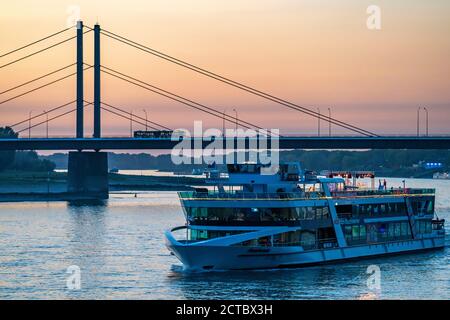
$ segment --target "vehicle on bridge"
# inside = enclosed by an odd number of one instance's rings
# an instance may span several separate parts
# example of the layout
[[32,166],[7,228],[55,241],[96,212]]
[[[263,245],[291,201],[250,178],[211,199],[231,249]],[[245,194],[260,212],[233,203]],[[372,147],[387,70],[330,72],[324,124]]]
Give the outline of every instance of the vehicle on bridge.
[[173,131],[171,130],[156,130],[152,131],[134,131],[134,138],[171,138]]
[[[265,166],[257,164],[246,164],[228,165],[228,174],[215,172],[206,177],[212,188],[199,188],[194,191],[180,192],[179,196],[186,219],[186,224],[166,232],[166,246],[183,264],[187,270],[218,270],[296,267],[358,258],[410,252],[444,247],[444,221],[437,218],[434,211],[435,189],[413,189],[409,188],[389,189],[358,188],[346,185],[344,178],[306,175],[298,163],[280,164],[278,172],[272,175],[262,174]],[[179,238],[175,232],[183,230]]]

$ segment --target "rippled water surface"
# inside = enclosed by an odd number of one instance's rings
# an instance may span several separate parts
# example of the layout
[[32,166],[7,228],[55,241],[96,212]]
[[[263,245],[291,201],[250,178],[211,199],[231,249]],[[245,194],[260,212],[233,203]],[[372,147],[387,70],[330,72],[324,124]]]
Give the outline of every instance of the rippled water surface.
[[[114,194],[107,202],[81,205],[62,202],[43,203],[0,203],[0,298],[5,299],[183,299],[310,299],[366,299],[379,298],[450,299],[450,251],[448,246],[443,250],[315,267],[285,270],[228,272],[190,273],[183,272],[180,262],[165,249],[163,235],[164,230],[184,223],[184,218],[175,192],[140,192],[137,196],[125,194]],[[437,212],[440,217],[450,220],[450,181],[422,180],[407,180],[407,187],[433,187],[437,189]],[[81,273],[81,290],[70,290],[66,288],[67,268],[72,265],[80,266]],[[367,286],[367,266],[377,264],[381,271],[381,291],[372,291]],[[401,179],[388,179],[388,187],[401,185]],[[450,234],[450,222],[445,228]]]

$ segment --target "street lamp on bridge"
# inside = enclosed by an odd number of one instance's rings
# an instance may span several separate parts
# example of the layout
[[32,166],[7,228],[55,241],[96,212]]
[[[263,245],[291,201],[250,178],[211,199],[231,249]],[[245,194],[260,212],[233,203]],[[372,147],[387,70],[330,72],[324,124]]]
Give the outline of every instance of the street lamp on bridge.
[[133,110],[131,110],[130,115],[130,137],[133,137]]
[[29,132],[29,138],[31,138],[31,117],[33,110],[30,110],[29,113],[29,120],[28,118],[29,122],[28,120],[29,124],[28,130]]
[[48,140],[49,136],[49,124],[48,113],[45,109],[43,112],[45,113],[46,117],[46,137]]
[[328,107],[328,119],[329,125],[328,127],[329,131],[329,135],[331,138],[331,109],[332,108]]
[[225,108],[222,113],[222,137],[225,137],[225,117],[227,109],[228,108]]
[[417,112],[417,136],[419,136],[420,132],[419,128],[420,124],[420,111],[421,107],[418,107]]
[[319,107],[317,107],[318,119],[318,135],[320,138],[320,126],[321,112]]
[[428,136],[428,109],[425,107],[423,107],[423,108],[426,113],[426,136]]
[[237,133],[238,127],[238,113],[236,109],[233,109],[233,110],[235,113],[235,127]]
[[425,117],[426,125],[425,132],[425,136],[428,136],[429,134],[429,114],[427,107],[422,107],[418,107],[417,112],[417,136],[421,135],[420,134],[420,109],[423,108],[423,110],[425,111],[426,119]]
[[147,123],[148,123],[147,117],[147,113],[146,109],[143,109],[143,111],[145,114],[145,131],[148,131],[148,127]]

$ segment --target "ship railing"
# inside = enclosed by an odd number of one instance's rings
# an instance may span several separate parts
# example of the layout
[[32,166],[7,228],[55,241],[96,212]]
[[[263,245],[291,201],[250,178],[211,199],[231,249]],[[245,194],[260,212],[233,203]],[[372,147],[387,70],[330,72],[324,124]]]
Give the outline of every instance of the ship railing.
[[263,193],[258,193],[235,191],[218,192],[212,191],[204,192],[189,191],[185,192],[179,192],[180,198],[185,199],[232,199],[234,200],[238,199],[261,200],[268,199],[266,200],[275,199],[313,199],[324,198],[325,194],[322,192],[303,192]]
[[396,189],[380,190],[376,189],[366,190],[359,190],[337,191],[331,192],[332,197],[337,197],[335,198],[344,197],[364,197],[371,196],[369,197],[384,196],[389,196],[393,195],[397,196],[420,195],[424,195],[435,194],[435,189],[428,188],[424,189],[416,188],[399,188],[401,189]]
[[255,247],[280,247],[299,246],[303,247],[304,250],[318,249],[338,247],[337,238],[324,238],[326,239],[304,241],[284,242],[277,242],[271,243],[271,241],[254,243],[250,240],[236,245],[242,246]]

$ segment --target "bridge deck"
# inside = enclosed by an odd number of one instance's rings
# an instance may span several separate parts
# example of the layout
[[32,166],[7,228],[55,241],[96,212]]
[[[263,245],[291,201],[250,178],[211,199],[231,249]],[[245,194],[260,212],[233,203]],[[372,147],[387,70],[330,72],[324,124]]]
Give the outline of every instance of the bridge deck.
[[[279,149],[450,149],[450,136],[434,136],[422,137],[413,136],[355,137],[309,137],[279,137]],[[116,138],[84,138],[80,139],[74,138],[38,138],[0,139],[0,150],[130,150],[171,149],[180,142],[172,141],[168,138],[132,138],[118,137]],[[210,141],[202,141],[203,147],[211,143]],[[198,138],[192,138],[193,144],[195,140],[200,141],[202,140]],[[243,138],[236,138],[242,142]],[[225,140],[233,140],[233,138],[229,138]]]

